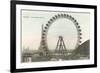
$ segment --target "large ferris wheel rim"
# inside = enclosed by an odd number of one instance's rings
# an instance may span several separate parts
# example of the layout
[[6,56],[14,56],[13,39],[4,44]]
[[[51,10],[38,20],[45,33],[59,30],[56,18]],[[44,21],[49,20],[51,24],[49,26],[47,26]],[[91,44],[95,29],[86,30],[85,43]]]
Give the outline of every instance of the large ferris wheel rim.
[[50,19],[49,20],[47,23],[47,25],[46,23],[43,31],[44,35],[42,36],[45,36],[46,47],[47,45],[47,35],[49,28],[52,24],[52,23],[61,18],[66,18],[72,21],[74,24],[77,30],[77,36],[78,34],[77,39],[78,37],[77,41],[75,49],[76,48],[77,48],[81,42],[82,37],[80,36],[82,35],[81,31],[82,31],[79,24],[75,18],[68,14],[59,14],[55,15]]

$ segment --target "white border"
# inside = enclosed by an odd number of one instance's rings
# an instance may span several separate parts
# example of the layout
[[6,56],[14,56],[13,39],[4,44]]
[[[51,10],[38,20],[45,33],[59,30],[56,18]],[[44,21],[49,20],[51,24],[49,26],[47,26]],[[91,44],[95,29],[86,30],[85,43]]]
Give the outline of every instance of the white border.
[[[16,67],[17,69],[26,68],[33,68],[46,67],[61,66],[66,66],[79,65],[83,65],[94,64],[94,32],[93,34],[94,30],[94,10],[92,9],[76,8],[72,8],[66,7],[67,8],[61,7],[57,7],[43,6],[37,6],[31,5],[33,6],[29,5],[16,5]],[[20,21],[21,20],[20,16],[21,18],[20,14],[21,16],[20,12],[21,14],[20,10],[22,9],[26,9],[41,10],[49,10],[54,11],[52,10],[56,11],[54,10],[59,11],[66,11],[81,12],[90,12],[91,16],[91,18],[90,16],[91,20],[90,18],[91,22],[90,26],[91,24],[90,29],[90,59],[88,60],[77,60],[67,61],[63,61],[49,62],[39,62],[25,63],[21,63],[21,55],[20,51],[21,53],[20,46],[20,32],[21,34],[20,30],[21,32],[20,28],[20,24],[21,26]]]

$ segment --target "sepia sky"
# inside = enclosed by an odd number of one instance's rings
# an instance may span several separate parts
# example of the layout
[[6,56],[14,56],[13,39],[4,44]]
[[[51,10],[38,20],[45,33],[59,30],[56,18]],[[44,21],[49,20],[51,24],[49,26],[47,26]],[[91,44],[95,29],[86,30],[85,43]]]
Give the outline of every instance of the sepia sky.
[[[82,43],[89,39],[90,21],[90,14],[88,13],[82,13],[66,12],[56,12],[40,11],[32,11],[22,10],[22,46],[23,48],[27,48],[27,47],[34,50],[38,49],[40,45],[41,37],[41,27],[42,23],[45,27],[45,25],[49,19],[55,15],[62,13],[68,14],[74,17],[78,22],[82,30]],[[57,44],[58,38],[59,36],[63,36],[64,41],[67,49],[74,49],[77,41],[77,30],[75,26],[72,21],[69,20],[64,18],[60,18],[62,19],[59,19],[53,23],[52,24],[48,32],[47,39],[47,41],[49,49],[55,49]]]

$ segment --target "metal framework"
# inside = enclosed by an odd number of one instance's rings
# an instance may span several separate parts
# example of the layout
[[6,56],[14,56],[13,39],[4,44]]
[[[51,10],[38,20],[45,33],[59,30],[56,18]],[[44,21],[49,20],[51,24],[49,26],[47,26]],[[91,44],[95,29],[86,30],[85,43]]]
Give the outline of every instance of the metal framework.
[[62,36],[59,36],[59,38],[56,46],[55,53],[59,53],[59,54],[63,55],[68,52],[67,51],[67,50]]

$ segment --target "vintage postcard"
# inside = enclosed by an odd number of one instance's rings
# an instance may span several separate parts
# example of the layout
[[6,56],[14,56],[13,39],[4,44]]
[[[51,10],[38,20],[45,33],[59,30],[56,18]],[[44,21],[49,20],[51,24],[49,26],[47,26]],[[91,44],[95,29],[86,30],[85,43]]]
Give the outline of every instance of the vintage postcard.
[[23,10],[22,8],[21,12],[22,32],[21,40],[22,40],[21,44],[22,54],[22,62],[35,62],[48,61],[71,60],[80,60],[89,59],[90,55],[90,13],[88,12],[79,12],[55,11],[51,11],[33,10]]

